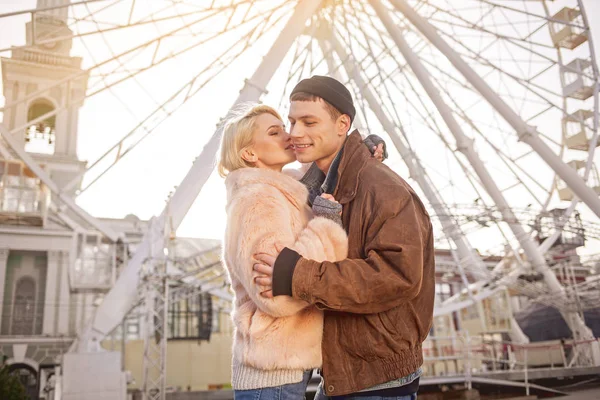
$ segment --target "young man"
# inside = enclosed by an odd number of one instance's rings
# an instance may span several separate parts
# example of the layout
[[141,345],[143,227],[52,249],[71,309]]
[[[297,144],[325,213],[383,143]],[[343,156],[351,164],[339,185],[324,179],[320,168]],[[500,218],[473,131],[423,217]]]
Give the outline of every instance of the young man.
[[[407,183],[387,167],[373,158],[356,130],[348,135],[355,111],[350,93],[341,83],[330,77],[315,76],[299,83],[292,92],[290,113],[291,133],[298,161],[305,163],[315,162],[302,180],[309,188],[311,204],[322,194],[333,196],[342,211],[342,223],[349,236],[349,258],[339,262],[316,262],[302,257],[291,249],[284,248],[276,258],[264,254],[258,255],[254,269],[264,275],[255,281],[271,289],[264,292],[265,296],[289,295],[315,305],[325,312],[323,340],[323,388],[325,396],[345,398],[415,398],[423,359],[421,345],[431,328],[434,299],[434,253],[432,227],[429,216],[419,198]],[[337,207],[333,201],[328,206]]]

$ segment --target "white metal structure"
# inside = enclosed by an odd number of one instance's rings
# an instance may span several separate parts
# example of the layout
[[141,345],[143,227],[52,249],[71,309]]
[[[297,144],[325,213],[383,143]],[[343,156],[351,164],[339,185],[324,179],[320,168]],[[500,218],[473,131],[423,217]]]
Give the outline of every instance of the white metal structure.
[[[187,140],[203,146],[183,180],[164,179],[162,198],[176,185],[167,212],[158,213],[130,260],[124,255],[118,273],[114,260],[104,288],[111,287],[70,350],[79,353],[98,352],[100,341],[114,330],[139,301],[138,289],[153,300],[160,291],[167,300],[168,287],[162,282],[144,285],[140,279],[143,264],[164,257],[165,241],[180,225],[212,173],[220,138],[219,116],[226,117],[229,108],[246,101],[260,101],[277,106],[284,116],[289,92],[298,80],[313,74],[332,74],[352,88],[364,130],[384,137],[390,146],[390,167],[413,180],[429,206],[440,234],[439,245],[451,248],[455,271],[465,286],[465,293],[453,296],[435,309],[438,316],[476,305],[505,287],[560,309],[576,339],[591,343],[590,358],[579,357],[577,363],[600,364],[600,352],[580,313],[594,305],[599,279],[582,283],[570,278],[575,260],[561,270],[556,268],[556,252],[572,254],[585,243],[583,231],[572,232],[578,240],[565,242],[573,215],[583,215],[588,242],[600,239],[595,223],[600,216],[600,184],[595,166],[598,137],[599,77],[588,19],[581,0],[544,1],[465,0],[459,3],[446,0],[314,0],[292,1],[248,0],[168,0],[146,3],[133,0],[39,1],[37,9],[0,14],[0,23],[31,14],[26,45],[0,48],[0,52],[24,62],[53,64],[58,69],[76,62],[61,45],[73,42],[85,65],[32,90],[17,85],[18,79],[3,71],[4,99],[0,152],[5,160],[19,160],[53,194],[49,213],[72,229],[74,248],[85,248],[91,236],[108,246],[108,254],[127,253],[128,240],[85,211],[75,200],[97,189],[101,182],[116,182],[115,173],[123,173],[127,161],[163,132],[161,125],[183,120],[186,131],[173,133],[175,140],[160,139],[165,159],[173,163]],[[67,113],[80,108],[84,101],[102,107],[97,113],[129,115],[132,124],[98,121],[105,130],[119,131],[112,145],[96,153],[97,159],[57,182],[41,165],[43,160],[30,145],[37,140],[52,142],[48,121],[65,121]],[[223,298],[231,298],[221,286],[207,285],[199,276],[183,274],[177,263],[166,262],[165,276],[178,276],[195,292],[206,290]],[[68,93],[37,114],[24,115],[34,102],[55,92]],[[474,248],[506,255],[506,259],[489,269]],[[528,341],[514,321],[510,328],[514,342]],[[75,145],[56,142],[55,153],[67,148],[74,154]],[[520,277],[539,273],[544,281],[526,282]],[[10,202],[2,202],[0,211],[12,212]],[[158,311],[147,300],[148,316]],[[153,393],[164,395],[164,380]],[[75,250],[71,256],[73,265],[79,260]],[[539,215],[547,222],[533,224]],[[47,24],[49,18],[65,24]]]

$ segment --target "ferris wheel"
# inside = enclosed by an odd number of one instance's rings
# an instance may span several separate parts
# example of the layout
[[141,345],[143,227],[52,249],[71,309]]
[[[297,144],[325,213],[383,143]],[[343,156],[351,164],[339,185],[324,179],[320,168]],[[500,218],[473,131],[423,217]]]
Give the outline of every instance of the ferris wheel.
[[[57,28],[35,43],[0,50],[26,53],[31,59],[44,56],[34,50],[42,46],[48,53],[67,38],[84,61],[80,71],[56,82],[56,87],[87,77],[86,91],[70,101],[94,108],[94,134],[103,133],[103,141],[88,136],[96,151],[87,168],[60,189],[64,192],[77,189],[75,197],[107,189],[121,166],[143,162],[147,141],[163,149],[158,160],[165,166],[183,159],[194,164],[183,180],[172,178],[157,186],[163,197],[177,184],[168,206],[170,229],[177,229],[211,175],[221,134],[217,126],[232,106],[245,101],[263,101],[286,115],[290,90],[301,79],[316,74],[335,76],[352,90],[359,114],[355,126],[363,133],[376,133],[386,140],[390,157],[387,165],[409,180],[427,204],[438,231],[438,244],[451,248],[466,285],[494,281],[560,308],[571,329],[583,338],[591,334],[573,303],[593,305],[579,300],[599,287],[589,284],[573,294],[562,286],[548,265],[548,250],[564,243],[566,231],[577,244],[579,230],[571,224],[582,217],[590,227],[588,240],[600,239],[596,225],[600,216],[600,181],[595,162],[598,143],[599,76],[587,14],[582,1],[480,0],[313,0],[292,1],[256,0],[169,0],[146,2],[131,0],[92,0],[75,2],[49,1],[35,13],[62,16],[69,30]],[[95,319],[79,342],[99,339],[115,327],[132,302],[127,289],[138,282],[137,273],[143,260],[161,248],[166,216],[163,212],[105,299],[109,311],[100,306]],[[490,271],[474,249],[512,254],[512,260]],[[46,111],[28,122],[33,125],[57,115],[67,104]],[[528,272],[540,273],[543,283],[524,283],[515,277]],[[21,18],[33,10],[2,15],[2,19]],[[85,214],[75,202],[64,199],[69,208]],[[450,312],[456,309],[451,302],[438,308]],[[6,98],[4,111],[17,103]],[[117,239],[111,232],[101,232],[113,242]],[[35,98],[34,91],[19,101]]]

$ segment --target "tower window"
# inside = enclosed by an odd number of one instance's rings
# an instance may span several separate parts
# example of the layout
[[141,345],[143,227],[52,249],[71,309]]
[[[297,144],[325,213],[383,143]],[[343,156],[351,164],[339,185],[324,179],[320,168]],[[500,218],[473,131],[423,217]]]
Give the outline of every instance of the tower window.
[[39,179],[22,161],[12,160],[4,160],[0,159],[0,224],[42,226],[44,223],[48,205],[50,201],[49,192]]
[[35,121],[38,118],[56,109],[50,101],[43,99],[38,99],[31,104],[28,110],[28,121],[34,121],[27,129],[25,135],[25,150],[29,152],[45,154],[53,154],[55,149],[55,136],[56,116],[52,116],[40,121]]
[[30,277],[23,277],[16,283],[16,287],[14,299],[12,334],[15,335],[34,335],[34,328],[36,308],[35,300],[36,292],[36,287],[34,279]]

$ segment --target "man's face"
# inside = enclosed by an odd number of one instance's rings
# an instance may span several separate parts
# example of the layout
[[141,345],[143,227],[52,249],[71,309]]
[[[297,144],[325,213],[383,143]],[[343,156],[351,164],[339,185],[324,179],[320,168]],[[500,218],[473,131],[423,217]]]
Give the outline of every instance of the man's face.
[[335,121],[326,109],[324,101],[320,99],[317,101],[292,101],[288,118],[290,122],[290,132],[294,146],[297,160],[302,163],[317,162],[323,160],[332,159],[338,151],[345,137],[347,131],[339,120],[343,118],[347,118],[347,116],[341,116]]

